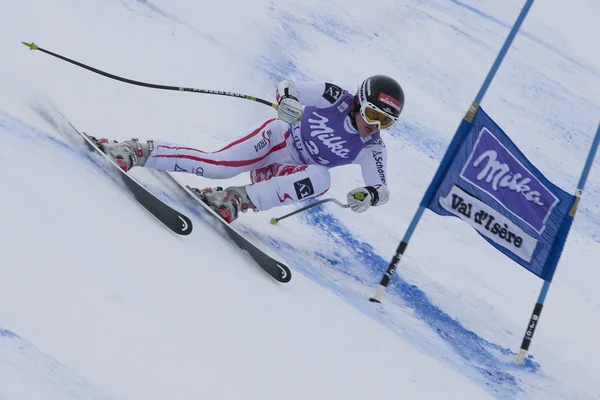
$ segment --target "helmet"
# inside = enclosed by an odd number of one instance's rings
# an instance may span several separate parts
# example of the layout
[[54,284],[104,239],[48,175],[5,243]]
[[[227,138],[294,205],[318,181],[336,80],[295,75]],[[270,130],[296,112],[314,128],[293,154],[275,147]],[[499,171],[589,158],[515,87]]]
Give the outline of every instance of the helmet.
[[361,84],[357,96],[361,114],[365,121],[371,124],[378,124],[381,129],[386,129],[392,126],[399,117],[404,105],[405,100],[404,93],[399,83],[392,78],[384,75],[376,75],[368,78]]

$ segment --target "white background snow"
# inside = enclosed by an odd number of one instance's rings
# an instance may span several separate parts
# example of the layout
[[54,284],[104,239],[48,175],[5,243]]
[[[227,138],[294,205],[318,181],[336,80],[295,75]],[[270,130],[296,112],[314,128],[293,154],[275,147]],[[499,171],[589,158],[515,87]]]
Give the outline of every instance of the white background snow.
[[[600,399],[600,295],[600,169],[593,167],[581,206],[553,281],[526,365],[515,365],[514,359],[542,282],[489,246],[465,223],[426,212],[381,306],[367,302],[391,258],[455,130],[481,84],[525,2],[481,0],[266,1],[68,0],[1,0],[0,17],[0,399],[353,399],[376,398],[427,399]],[[390,157],[388,182],[393,196],[388,204],[359,215],[332,205],[271,225],[268,219],[294,210],[288,207],[241,217],[235,227],[293,268],[294,279],[280,286],[266,276],[248,257],[197,217],[192,206],[146,169],[131,173],[162,199],[193,218],[195,229],[190,237],[175,236],[138,205],[78,147],[39,116],[35,109],[61,110],[76,127],[95,135],[118,139],[159,138],[212,150],[241,135],[247,127],[275,115],[271,108],[234,98],[146,89],[111,80],[24,47],[20,41],[34,41],[41,47],[124,77],[154,83],[238,92],[273,100],[276,83],[284,78],[331,81],[353,91],[366,76],[385,73],[401,81],[407,97],[401,121],[384,135]],[[566,191],[573,192],[600,118],[599,2],[595,0],[536,1],[482,105],[537,167]],[[344,201],[346,192],[362,184],[359,169],[351,166],[332,170],[334,183],[327,195]],[[178,180],[199,187],[216,184],[202,178],[178,174]],[[247,174],[219,184],[247,183]]]

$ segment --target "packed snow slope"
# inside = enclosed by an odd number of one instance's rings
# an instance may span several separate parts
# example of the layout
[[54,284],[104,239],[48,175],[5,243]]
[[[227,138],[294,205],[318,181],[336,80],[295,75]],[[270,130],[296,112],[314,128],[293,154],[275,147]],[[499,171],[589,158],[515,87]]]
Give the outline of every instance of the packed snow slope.
[[[489,246],[466,223],[425,212],[382,305],[367,302],[393,254],[455,130],[491,66],[524,2],[512,0],[381,0],[354,2],[336,0],[195,2],[187,0],[60,0],[50,1],[4,1],[0,9],[0,379],[0,399],[339,399],[390,398],[415,399],[599,399],[600,275],[600,170],[594,166],[525,365],[513,363],[542,282]],[[194,233],[184,238],[169,232],[130,197],[96,157],[91,157],[60,128],[68,121],[86,132],[119,140],[159,138],[214,151],[244,132],[247,127],[274,116],[273,110],[258,103],[234,98],[142,88],[111,80],[23,46],[20,41],[33,41],[40,46],[114,74],[144,82],[238,92],[273,100],[276,84],[283,79],[330,81],[353,91],[367,75],[389,74],[402,83],[408,100],[400,122],[383,135],[390,155],[388,179],[392,197],[388,204],[359,215],[330,204],[271,225],[268,219],[295,210],[293,206],[245,216],[234,223],[249,239],[291,267],[295,276],[289,284],[277,284],[207,222],[173,185],[145,169],[131,171],[150,191],[194,220]],[[482,105],[548,179],[573,193],[600,117],[599,1],[573,0],[569,2],[541,1],[535,3]],[[362,185],[359,168],[350,166],[333,170],[333,184],[327,195],[343,201],[348,191]],[[178,181],[200,187],[248,182],[247,174],[220,183],[177,173]]]

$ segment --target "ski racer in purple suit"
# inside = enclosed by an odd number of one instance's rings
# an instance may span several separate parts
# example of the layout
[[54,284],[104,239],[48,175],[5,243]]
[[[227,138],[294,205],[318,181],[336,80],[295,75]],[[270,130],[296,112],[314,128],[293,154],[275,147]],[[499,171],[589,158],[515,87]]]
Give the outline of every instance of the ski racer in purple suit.
[[230,178],[244,172],[250,172],[251,183],[245,186],[229,187],[223,190],[208,188],[202,190],[194,189],[195,193],[229,223],[249,209],[260,211],[317,197],[325,193],[331,185],[330,168],[359,163],[365,185],[348,192],[347,199],[351,209],[360,213],[371,207],[385,204],[390,196],[386,179],[387,152],[380,131],[391,127],[399,117],[404,105],[404,94],[400,85],[389,76],[377,75],[365,79],[355,95],[331,83],[282,81],[277,88],[278,117],[262,122],[219,150],[208,152],[189,146],[158,140],[149,140],[144,143],[134,139],[118,143],[104,139],[97,140],[98,145],[126,171],[135,166],[175,172],[185,172],[212,179]]

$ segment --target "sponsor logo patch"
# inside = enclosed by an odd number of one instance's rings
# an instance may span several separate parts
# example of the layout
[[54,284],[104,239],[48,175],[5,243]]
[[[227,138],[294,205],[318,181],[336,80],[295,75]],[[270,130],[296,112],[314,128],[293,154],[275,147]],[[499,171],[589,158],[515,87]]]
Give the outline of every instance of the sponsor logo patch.
[[[343,140],[341,136],[336,136],[333,129],[328,126],[329,119],[313,111],[313,115],[317,118],[308,118],[307,122],[310,124],[309,126],[311,130],[310,135],[313,138],[317,139],[335,155],[341,158],[348,159],[350,151],[343,145],[346,144],[346,140]],[[314,155],[319,154],[319,148],[312,140],[305,142],[308,150]],[[320,160],[319,163],[325,165],[330,162],[324,158],[322,163]]]
[[295,182],[294,185],[297,197],[299,200],[303,199],[312,195],[314,195],[314,189],[311,181],[309,177],[300,181]]
[[272,135],[272,133],[270,129],[268,130],[263,132],[262,134],[262,138],[255,146],[254,144],[255,152],[258,152],[266,147],[270,145],[271,141],[270,139]]
[[[396,99],[384,93],[380,93],[377,100],[393,108],[399,112],[400,112],[402,108],[402,104]],[[383,110],[389,113],[392,113],[390,109],[385,109]]]
[[334,104],[339,98],[342,93],[343,90],[338,86],[334,85],[330,83],[325,83],[325,89],[322,96],[332,104]]
[[201,167],[197,167],[192,169],[192,173],[196,174],[198,176],[203,176],[204,174],[204,169]]
[[179,167],[176,163],[174,167],[174,172],[189,172],[186,169]]
[[379,176],[383,184],[387,184],[386,179],[383,162],[383,156],[381,151],[372,151],[373,158],[374,158]]

